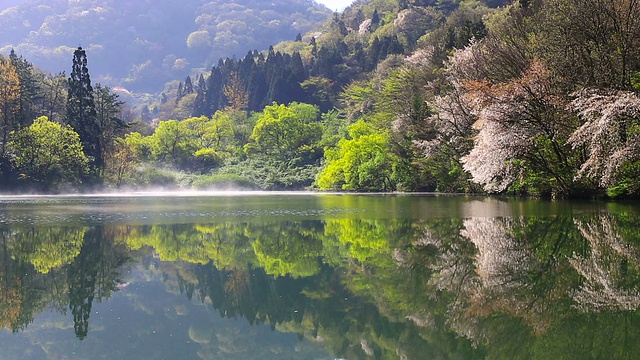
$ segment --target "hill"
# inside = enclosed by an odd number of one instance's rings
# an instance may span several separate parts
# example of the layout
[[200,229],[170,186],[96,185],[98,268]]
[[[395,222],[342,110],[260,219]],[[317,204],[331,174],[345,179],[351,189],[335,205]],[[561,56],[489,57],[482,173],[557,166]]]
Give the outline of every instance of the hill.
[[126,0],[93,0],[70,2],[63,0],[2,1],[4,9],[0,14],[0,27],[3,33],[0,39],[0,53],[8,54],[12,48],[38,66],[53,72],[68,70],[73,51],[79,44],[90,53],[92,73],[99,74],[93,80],[112,86],[121,85],[135,91],[156,92],[166,81],[187,76],[198,69],[209,69],[219,58],[242,56],[250,49],[266,49],[272,44],[289,39],[316,27],[327,19],[332,12],[311,0],[281,0],[265,2],[253,0],[216,1],[198,0],[177,1],[165,0],[150,1]]

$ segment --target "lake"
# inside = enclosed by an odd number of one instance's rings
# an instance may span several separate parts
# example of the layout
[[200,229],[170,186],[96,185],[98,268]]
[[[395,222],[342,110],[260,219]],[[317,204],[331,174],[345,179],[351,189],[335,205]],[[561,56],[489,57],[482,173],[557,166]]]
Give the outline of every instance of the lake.
[[640,206],[634,203],[567,202],[417,194],[208,193],[204,192],[85,196],[0,196],[0,359],[551,359],[633,359],[640,355]]

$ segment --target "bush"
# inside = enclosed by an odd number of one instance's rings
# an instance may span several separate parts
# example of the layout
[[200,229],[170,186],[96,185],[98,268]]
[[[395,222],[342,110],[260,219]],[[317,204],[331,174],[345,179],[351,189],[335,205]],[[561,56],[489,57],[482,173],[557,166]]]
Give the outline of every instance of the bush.
[[235,174],[214,174],[210,175],[202,176],[193,181],[192,186],[193,189],[201,190],[216,189],[224,190],[229,189],[254,190],[260,188],[256,183],[242,176]]
[[135,170],[129,178],[123,180],[122,185],[136,188],[153,187],[177,187],[179,174],[169,170],[153,167],[144,167]]
[[226,165],[216,171],[213,175],[224,176],[237,176],[238,178],[245,179],[259,188],[263,190],[296,190],[307,189],[312,185],[319,170],[319,166],[315,165],[305,164],[296,159],[287,162],[277,161],[271,158],[264,156],[252,156],[251,158],[243,160],[237,158],[228,162]]

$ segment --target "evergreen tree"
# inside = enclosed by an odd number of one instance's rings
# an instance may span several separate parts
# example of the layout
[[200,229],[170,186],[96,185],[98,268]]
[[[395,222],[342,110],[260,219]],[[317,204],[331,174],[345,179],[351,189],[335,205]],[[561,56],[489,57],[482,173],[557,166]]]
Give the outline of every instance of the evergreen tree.
[[364,13],[363,12],[361,8],[359,8],[356,14],[351,22],[351,28],[356,31],[358,31],[360,26],[365,19]]
[[144,105],[141,111],[141,120],[144,122],[150,122],[151,120],[151,115],[148,107]]
[[183,84],[182,82],[179,82],[178,88],[176,94],[175,104],[177,105],[182,98],[185,94]]
[[224,81],[222,73],[218,67],[214,67],[207,81],[206,89],[207,88],[205,100],[205,111],[204,115],[208,117],[212,116],[217,110],[221,110],[221,104],[223,93],[222,86],[223,88]]
[[380,19],[379,14],[377,10],[378,9],[375,9],[371,19],[371,23],[372,23],[374,30],[380,23]]
[[307,77],[306,71],[301,56],[299,52],[294,52],[294,53],[291,57],[291,71],[296,78],[298,82],[303,82]]
[[186,77],[183,89],[183,93],[184,95],[193,93],[194,92],[194,88],[191,77],[189,76]]
[[312,46],[312,50],[311,52],[314,57],[317,56],[318,49],[317,47],[317,43],[315,37],[312,37],[310,41],[310,45]]
[[196,97],[194,105],[194,111],[193,116],[199,117],[204,115],[207,113],[206,100],[206,94],[207,90],[206,81],[201,73],[198,79],[198,84],[196,90]]
[[[79,46],[74,53],[72,71],[68,83],[67,114],[67,121],[79,135],[83,146],[84,152],[90,160],[91,171],[93,176],[97,177],[103,166],[102,145],[100,142],[100,129],[97,119],[93,90],[87,65],[87,61],[86,52]],[[95,177],[92,181],[98,181]]]

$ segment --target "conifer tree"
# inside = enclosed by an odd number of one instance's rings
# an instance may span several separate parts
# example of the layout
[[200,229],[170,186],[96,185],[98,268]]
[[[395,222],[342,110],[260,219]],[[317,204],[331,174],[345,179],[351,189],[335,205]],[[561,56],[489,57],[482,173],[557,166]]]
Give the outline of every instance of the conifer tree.
[[184,83],[183,92],[184,95],[193,93],[194,91],[194,89],[191,77],[189,76],[187,76]]
[[374,29],[378,27],[379,24],[380,26],[380,17],[378,12],[375,8],[372,16],[371,21]]
[[183,84],[184,83],[180,82],[178,87],[176,95],[175,104],[177,105],[182,98],[185,94]]
[[206,104],[208,103],[206,98],[207,94],[207,88],[206,81],[203,75],[201,74],[198,79],[198,84],[196,90],[196,96],[194,106],[194,111],[193,116],[202,116],[208,113]]
[[100,130],[97,120],[93,90],[87,65],[86,51],[79,47],[74,51],[72,71],[68,80],[67,117],[67,121],[78,134],[82,142],[85,155],[89,158],[93,176],[99,175],[99,170],[103,167],[102,148],[100,141]]

